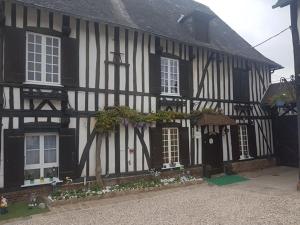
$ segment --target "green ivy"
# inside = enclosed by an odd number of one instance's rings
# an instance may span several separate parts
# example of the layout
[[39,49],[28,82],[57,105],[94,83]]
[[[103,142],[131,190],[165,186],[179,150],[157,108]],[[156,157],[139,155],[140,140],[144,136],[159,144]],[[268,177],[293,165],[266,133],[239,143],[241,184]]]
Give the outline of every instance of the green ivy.
[[131,124],[136,127],[142,127],[148,124],[159,122],[170,122],[177,119],[196,119],[200,117],[203,113],[210,114],[218,114],[222,113],[211,109],[204,109],[201,111],[196,111],[191,114],[187,114],[178,112],[168,111],[161,111],[154,113],[144,114],[125,106],[121,106],[119,107],[109,107],[104,109],[103,111],[99,111],[96,116],[96,128],[97,132],[104,133],[108,133],[114,131],[115,127],[121,124],[127,125]]

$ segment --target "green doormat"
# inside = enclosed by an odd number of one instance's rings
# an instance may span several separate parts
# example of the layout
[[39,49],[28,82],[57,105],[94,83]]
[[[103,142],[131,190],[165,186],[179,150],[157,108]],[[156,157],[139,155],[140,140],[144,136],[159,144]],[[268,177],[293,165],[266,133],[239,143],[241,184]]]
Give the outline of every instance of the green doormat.
[[245,181],[250,180],[246,178],[238,175],[224,175],[226,176],[212,178],[210,179],[206,179],[207,182],[211,184],[216,184],[214,185],[222,186],[231,184]]

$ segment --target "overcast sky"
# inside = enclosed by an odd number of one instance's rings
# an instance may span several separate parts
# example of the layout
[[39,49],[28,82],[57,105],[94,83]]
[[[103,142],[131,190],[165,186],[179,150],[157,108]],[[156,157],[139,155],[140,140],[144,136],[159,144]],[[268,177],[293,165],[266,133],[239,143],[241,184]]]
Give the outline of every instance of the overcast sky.
[[[278,0],[195,0],[208,6],[222,19],[245,39],[252,45],[255,45],[278,33],[289,26],[290,26],[290,16],[289,7],[273,9],[271,8]],[[285,69],[276,71],[273,76],[273,82],[279,81],[280,77],[290,77],[294,72],[293,53],[291,31],[289,30],[257,48],[262,54],[285,67]]]

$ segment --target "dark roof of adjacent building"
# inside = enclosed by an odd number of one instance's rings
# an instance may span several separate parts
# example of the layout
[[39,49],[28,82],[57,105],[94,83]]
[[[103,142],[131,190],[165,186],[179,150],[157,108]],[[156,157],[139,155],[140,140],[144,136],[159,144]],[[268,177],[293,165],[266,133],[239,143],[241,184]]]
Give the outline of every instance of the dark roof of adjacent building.
[[[204,47],[242,57],[256,61],[267,63],[276,69],[282,68],[280,65],[265,57],[255,49],[217,16],[206,6],[191,0],[14,0],[17,2],[30,6],[38,7],[81,18],[88,20],[122,26],[147,32],[160,36],[190,44]],[[201,42],[194,37],[184,23],[177,22],[181,15],[189,15],[195,11],[200,12],[214,17],[210,20],[209,29],[209,35],[210,43]]]
[[288,5],[293,1],[291,0],[278,0],[278,2],[272,7],[275,8],[280,7],[284,7]]
[[295,90],[293,84],[290,82],[287,82],[283,83],[275,83],[270,85],[264,96],[262,100],[262,104],[265,105],[269,106],[273,106],[274,102],[274,99],[279,96],[286,96],[286,101],[290,103],[294,103],[295,101]]

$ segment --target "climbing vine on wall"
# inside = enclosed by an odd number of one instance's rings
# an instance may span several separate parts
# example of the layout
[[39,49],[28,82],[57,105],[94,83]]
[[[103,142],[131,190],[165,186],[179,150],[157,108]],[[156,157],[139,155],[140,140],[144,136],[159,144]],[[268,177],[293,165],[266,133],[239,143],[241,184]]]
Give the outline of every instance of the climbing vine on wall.
[[118,107],[108,107],[103,110],[98,112],[96,116],[96,128],[97,132],[102,133],[108,133],[114,131],[115,127],[121,124],[126,125],[130,124],[136,127],[143,127],[149,124],[157,122],[170,122],[177,119],[196,119],[200,117],[203,113],[210,114],[221,114],[221,112],[210,109],[204,109],[201,111],[195,111],[190,114],[183,113],[170,111],[160,111],[156,113],[152,113],[146,114],[142,113],[125,106],[120,106]]

